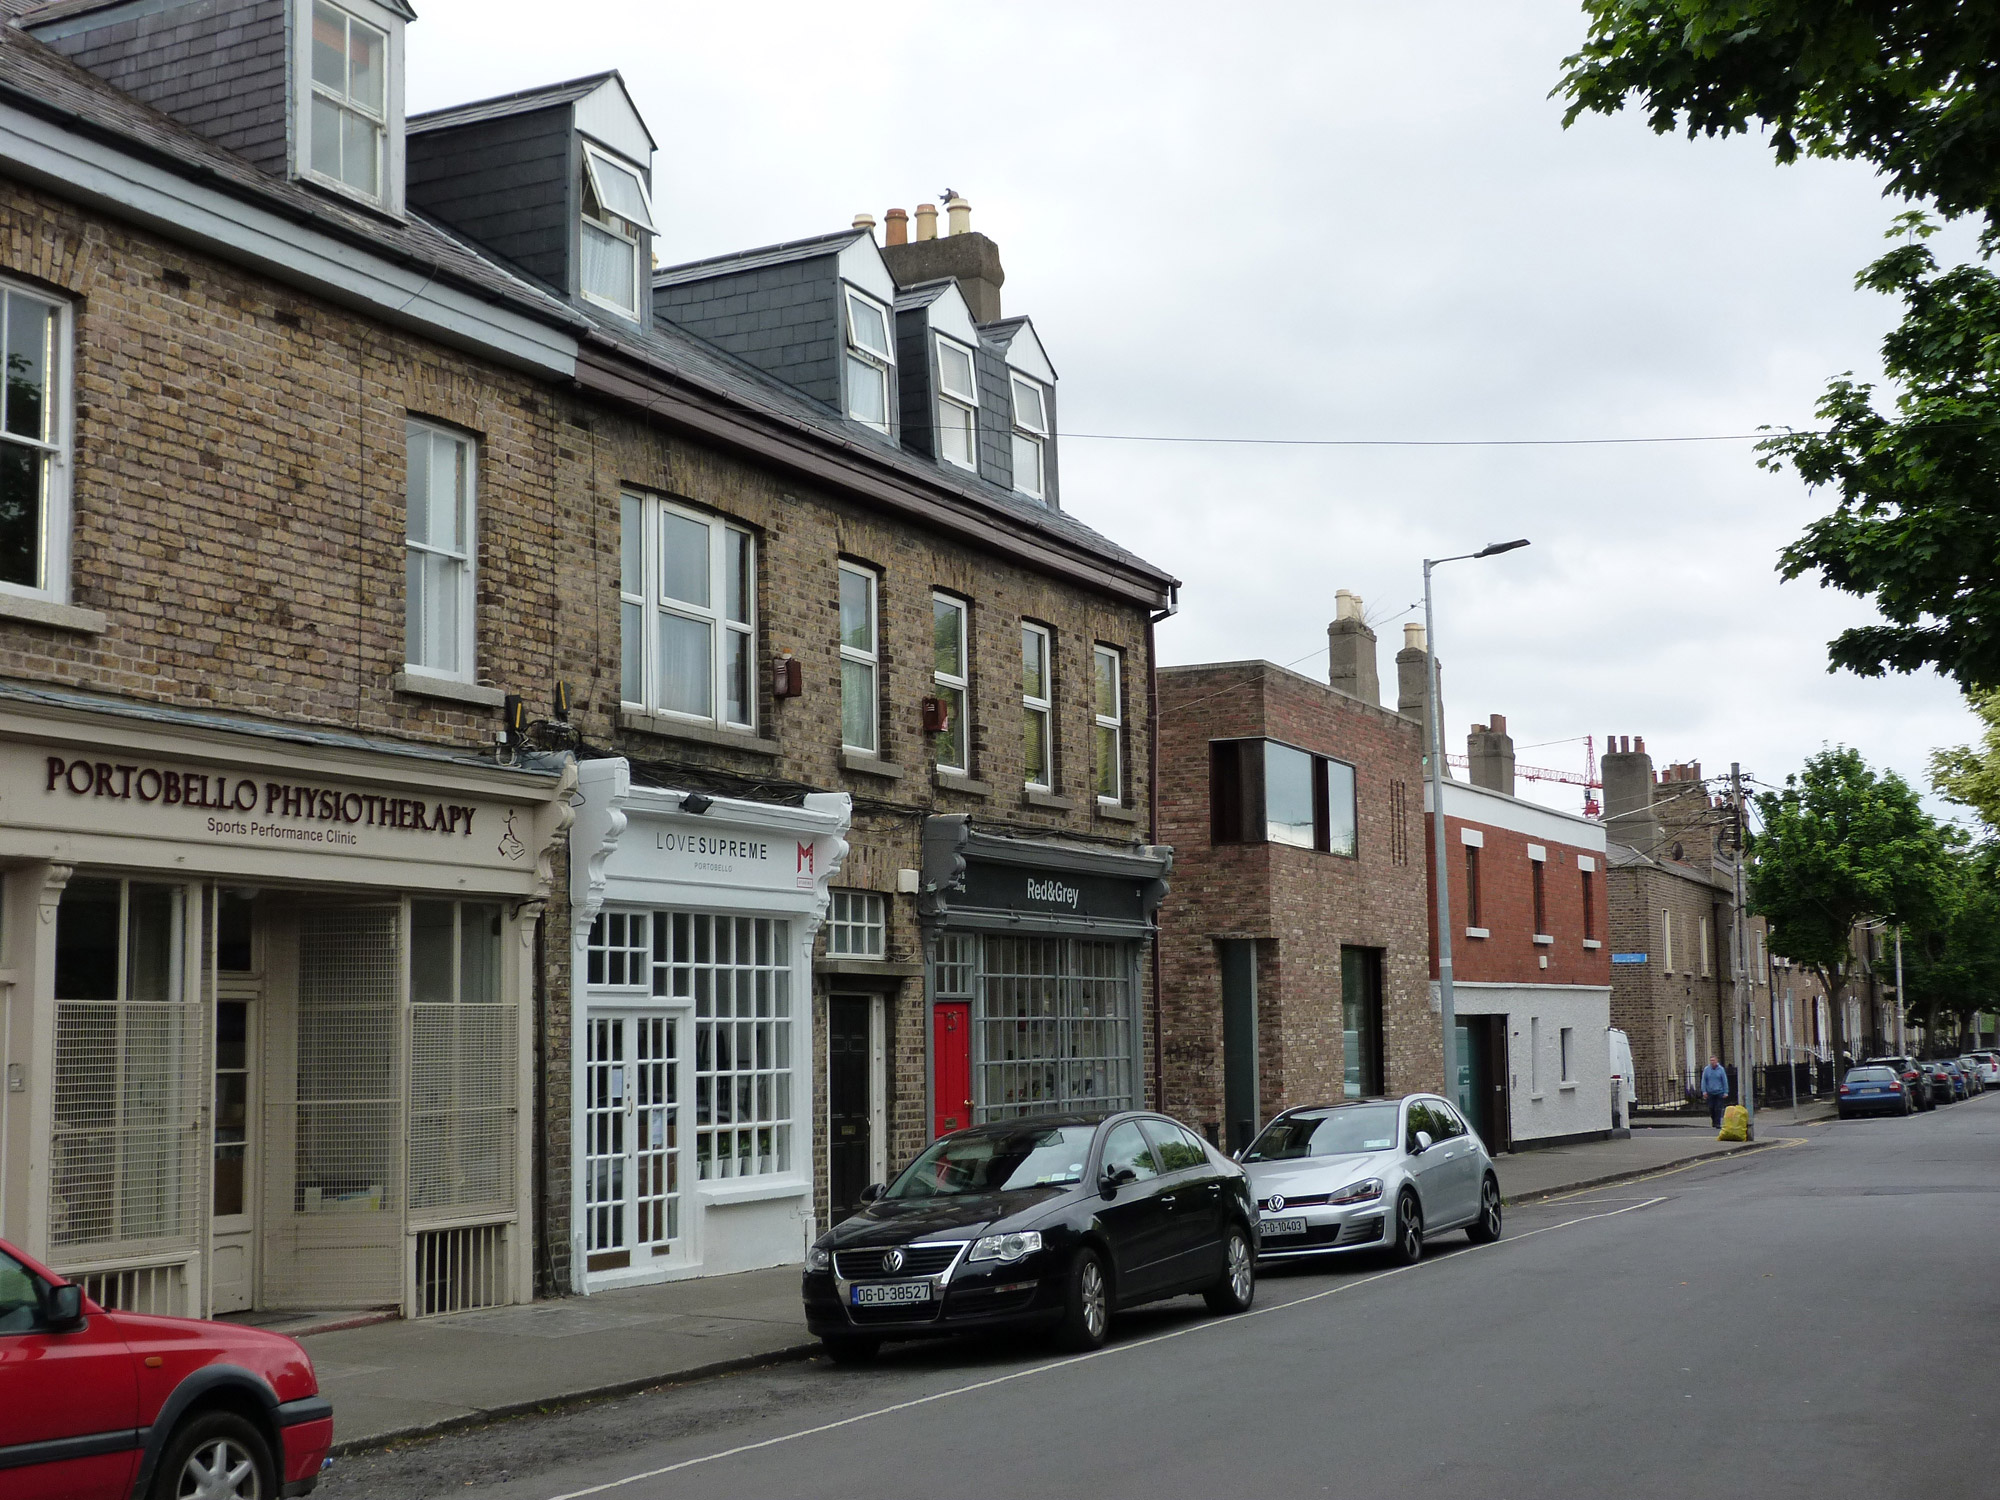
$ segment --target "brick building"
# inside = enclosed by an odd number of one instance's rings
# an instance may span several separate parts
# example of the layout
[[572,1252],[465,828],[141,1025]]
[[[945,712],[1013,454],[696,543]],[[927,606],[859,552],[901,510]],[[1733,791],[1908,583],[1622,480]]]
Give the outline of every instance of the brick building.
[[[1513,744],[1501,715],[1474,726],[1468,738],[1469,782],[1447,780],[1442,788],[1454,962],[1454,1007],[1457,1020],[1457,1100],[1492,1151],[1606,1137],[1612,1127],[1607,1032],[1611,1022],[1611,964],[1606,939],[1606,839],[1602,824],[1513,797]],[[1425,840],[1427,880],[1437,880],[1434,836]],[[1432,977],[1437,978],[1436,936],[1432,938]],[[1426,784],[1426,822],[1434,817]]]
[[1279,1109],[1349,1096],[1437,1088],[1441,1079],[1438,1031],[1426,984],[1427,911],[1422,847],[1423,659],[1420,647],[1399,654],[1401,711],[1378,703],[1375,636],[1362,621],[1360,601],[1343,592],[1331,632],[1334,687],[1262,661],[1165,668],[1159,672],[1160,836],[1176,850],[1175,880],[1161,917],[1162,1003],[1159,1106],[1235,1147]]
[[[0,185],[12,224],[0,270],[9,340],[7,530],[0,545],[0,864],[4,864],[7,1094],[0,1096],[0,1230],[117,1302],[187,1311],[362,1303],[422,1311],[796,1259],[820,1218],[921,1143],[952,1106],[981,1115],[1140,1094],[1143,954],[1169,859],[1147,845],[1151,623],[1173,604],[1173,579],[1093,532],[1058,504],[1054,373],[1025,319],[1000,319],[998,250],[970,229],[910,246],[907,275],[864,227],[651,281],[653,140],[614,73],[405,121],[401,0],[52,0],[0,27]],[[803,332],[788,342],[675,324],[677,289],[764,266],[790,279],[713,298],[719,319]],[[536,723],[499,745],[510,698]]]

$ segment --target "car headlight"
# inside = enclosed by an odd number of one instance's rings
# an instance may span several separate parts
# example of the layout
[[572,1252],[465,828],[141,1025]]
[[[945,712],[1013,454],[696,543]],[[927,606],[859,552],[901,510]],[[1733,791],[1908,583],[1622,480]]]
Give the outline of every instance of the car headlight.
[[983,1237],[975,1242],[968,1257],[970,1261],[996,1260],[1006,1262],[1015,1261],[1042,1248],[1043,1238],[1040,1232],[1018,1232]]
[[1330,1195],[1327,1200],[1329,1205],[1338,1206],[1349,1205],[1377,1200],[1382,1196],[1383,1184],[1381,1178],[1371,1178],[1355,1182]]
[[805,1265],[807,1271],[824,1271],[830,1269],[832,1264],[832,1255],[830,1250],[820,1245],[814,1245],[807,1250]]

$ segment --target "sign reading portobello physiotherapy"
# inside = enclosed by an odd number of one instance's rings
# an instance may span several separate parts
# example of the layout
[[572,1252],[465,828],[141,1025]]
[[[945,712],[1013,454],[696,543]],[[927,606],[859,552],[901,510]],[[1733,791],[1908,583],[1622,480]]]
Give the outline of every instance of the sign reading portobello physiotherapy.
[[1099,874],[1059,872],[970,859],[966,864],[963,894],[954,897],[952,905],[1058,916],[1138,922],[1144,921],[1143,882]]

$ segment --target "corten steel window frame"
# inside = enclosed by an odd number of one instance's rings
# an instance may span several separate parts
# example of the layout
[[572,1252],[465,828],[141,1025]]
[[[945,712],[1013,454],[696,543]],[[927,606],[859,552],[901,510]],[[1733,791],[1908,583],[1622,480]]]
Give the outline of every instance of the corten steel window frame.
[[[1237,736],[1210,740],[1210,844],[1272,844],[1350,859],[1358,859],[1358,768],[1345,760],[1312,752],[1269,736]],[[1312,832],[1310,842],[1271,837],[1268,790],[1270,753],[1274,749],[1307,758],[1312,801]],[[1350,841],[1348,848],[1335,847],[1334,805],[1336,784],[1345,785],[1345,831]],[[1253,755],[1242,747],[1260,747]]]
[[1467,843],[1462,845],[1467,900],[1466,905],[1465,922],[1468,929],[1484,929],[1480,858],[1482,850],[1480,845]]
[[[849,418],[886,434],[892,433],[895,420],[893,374],[896,367],[892,311],[872,296],[849,284],[842,282],[845,343],[843,367],[844,409]],[[882,419],[878,422],[862,415],[855,408],[857,366],[880,383]],[[883,328],[883,344],[878,347],[863,342],[855,310],[857,304],[875,313]]]
[[1594,901],[1595,871],[1587,868],[1579,870],[1583,908],[1582,937],[1587,943],[1597,938]]
[[[584,282],[584,255],[580,239],[577,281],[579,293],[588,301],[634,320],[639,319],[646,280],[648,245],[657,233],[650,194],[643,173],[633,165],[588,142],[583,142],[583,176],[579,233],[585,240],[592,229],[629,250],[632,270],[629,300],[619,301],[591,290]],[[631,178],[639,198],[634,206],[643,217],[637,218],[614,209],[607,200],[599,168]]]
[[[1012,447],[1013,489],[1036,500],[1046,501],[1047,496],[1046,449],[1052,435],[1047,410],[1048,390],[1042,382],[1010,368],[1010,408]],[[1032,452],[1035,484],[1031,487],[1023,483],[1023,466],[1021,457],[1024,452]],[[1021,393],[1024,389],[1032,395],[1039,415],[1036,421],[1026,420]]]
[[[979,432],[978,419],[979,404],[976,354],[972,348],[942,333],[935,333],[934,338],[936,367],[938,371],[935,418],[937,425],[936,451],[940,460],[971,472],[977,472]],[[964,358],[970,385],[961,393],[948,388],[945,377],[947,350]],[[966,436],[966,455],[962,460],[946,453],[946,431],[962,431]],[[962,420],[950,420],[954,415]]]
[[[620,564],[621,702],[628,707],[670,719],[755,734],[757,727],[759,687],[755,665],[758,612],[758,538],[753,529],[715,513],[690,507],[660,494],[629,488],[621,491]],[[709,631],[707,713],[670,706],[661,676],[664,666],[658,633],[661,615],[704,626]],[[664,555],[668,518],[704,528],[707,534],[706,602],[671,597],[666,593]],[[731,666],[740,666],[742,702],[731,705]]]
[[[1054,632],[1050,627],[1031,621],[1022,621],[1022,683],[1024,782],[1026,788],[1041,791],[1052,791],[1055,780],[1054,670],[1055,650]],[[1030,641],[1039,641],[1039,671],[1042,693],[1038,695],[1030,691],[1028,650]],[[1030,735],[1036,736],[1043,778],[1035,779],[1029,753]]]
[[[335,0],[298,0],[299,24],[304,32],[298,114],[300,125],[299,174],[311,182],[372,206],[393,208],[396,195],[395,106],[398,94],[395,72],[402,59],[395,34]],[[376,189],[373,193],[344,176],[346,153],[344,137],[336,143],[343,171],[328,173],[315,165],[316,106],[322,99],[338,118],[349,113],[366,122],[374,132]],[[353,95],[353,34],[357,26],[380,40],[382,95],[379,110]],[[312,64],[317,46],[316,30],[321,10],[339,16],[343,23],[341,58],[346,78],[339,90],[319,79]]]
[[[477,590],[479,539],[479,465],[482,445],[476,436],[411,414],[406,417],[405,633],[404,670],[412,676],[469,684],[477,682]],[[454,548],[412,535],[410,526],[419,438],[426,454],[426,515],[435,516],[436,455],[441,445],[458,455],[464,493],[454,496],[454,506],[462,515],[461,535]],[[428,571],[421,591],[416,585],[418,557],[445,559],[457,594],[450,614],[456,634],[458,664],[441,667],[431,637],[433,621],[442,622],[430,605]],[[420,592],[424,614],[419,622]],[[424,661],[412,646],[421,646]]]
[[[880,573],[867,565],[843,559],[838,561],[839,597],[837,628],[838,651],[841,667],[841,745],[844,750],[877,757],[881,752],[881,670]],[[859,580],[865,589],[866,645],[850,643],[847,619],[847,580]],[[867,725],[867,742],[849,737],[848,731],[850,718]],[[866,675],[866,702],[850,698],[850,685]]]
[[[1123,653],[1119,648],[1099,642],[1093,646],[1095,788],[1098,804],[1119,807],[1123,803],[1125,734]],[[1108,687],[1109,713],[1105,712]]]
[[[937,770],[970,776],[972,740],[967,714],[971,705],[969,647],[969,602],[959,596],[936,590],[932,591],[933,618],[933,693],[950,711],[952,728],[932,737]],[[957,673],[945,670],[938,632],[947,613],[955,617]]]
[[13,322],[15,305],[25,303],[41,308],[43,369],[39,432],[14,431],[15,419],[6,407],[7,393],[0,386],[0,451],[17,450],[36,455],[29,461],[38,474],[39,518],[33,543],[33,584],[0,580],[0,592],[60,604],[68,603],[72,536],[73,406],[72,378],[73,316],[69,302],[0,276],[0,315],[5,319],[0,350],[11,364],[14,349]]
[[1548,935],[1546,888],[1546,860],[1535,859],[1531,857],[1529,861],[1531,868],[1531,886],[1533,934],[1538,937]]

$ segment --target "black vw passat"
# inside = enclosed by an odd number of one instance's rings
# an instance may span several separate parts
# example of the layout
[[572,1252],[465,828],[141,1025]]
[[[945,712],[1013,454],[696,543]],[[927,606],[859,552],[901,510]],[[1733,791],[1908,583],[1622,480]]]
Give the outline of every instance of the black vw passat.
[[837,1361],[867,1360],[885,1339],[925,1338],[1011,1327],[1051,1327],[1064,1347],[1090,1350],[1104,1343],[1113,1309],[1196,1291],[1219,1313],[1245,1311],[1254,1295],[1254,1214],[1244,1171],[1192,1132],[1158,1114],[1040,1116],[978,1126],[939,1139],[887,1186],[867,1189],[864,1209],[821,1236],[808,1252],[802,1290],[807,1323]]

